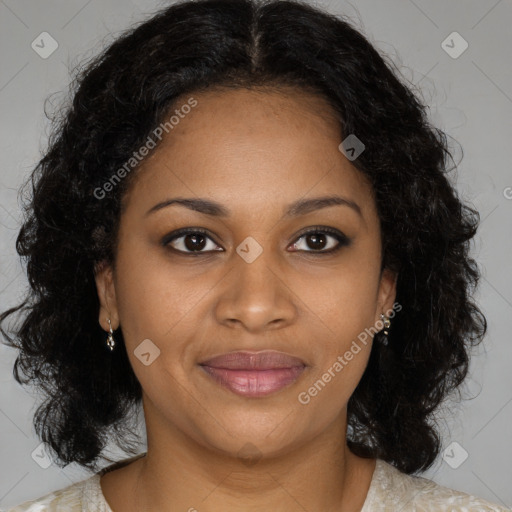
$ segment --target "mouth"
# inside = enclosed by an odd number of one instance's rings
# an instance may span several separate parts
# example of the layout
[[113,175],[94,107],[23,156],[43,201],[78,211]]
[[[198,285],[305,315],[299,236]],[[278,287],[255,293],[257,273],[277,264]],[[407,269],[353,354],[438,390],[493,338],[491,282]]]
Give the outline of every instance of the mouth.
[[220,355],[200,363],[200,367],[216,382],[236,394],[247,397],[262,397],[276,392],[290,385],[297,380],[307,366],[303,360],[285,353],[273,351],[251,352],[245,351],[243,352],[234,352]]

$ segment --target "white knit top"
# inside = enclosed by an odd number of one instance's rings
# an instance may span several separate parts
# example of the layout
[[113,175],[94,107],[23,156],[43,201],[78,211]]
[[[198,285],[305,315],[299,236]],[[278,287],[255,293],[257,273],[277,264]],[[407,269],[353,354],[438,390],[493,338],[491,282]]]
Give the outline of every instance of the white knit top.
[[[501,505],[495,504],[466,493],[447,488],[423,477],[404,474],[396,468],[383,460],[377,459],[369,490],[361,512],[508,512],[512,512],[512,508]],[[100,476],[106,470],[102,470],[88,478],[60,490],[55,491],[35,500],[28,501],[4,512],[123,512],[112,510],[103,495],[100,484]]]

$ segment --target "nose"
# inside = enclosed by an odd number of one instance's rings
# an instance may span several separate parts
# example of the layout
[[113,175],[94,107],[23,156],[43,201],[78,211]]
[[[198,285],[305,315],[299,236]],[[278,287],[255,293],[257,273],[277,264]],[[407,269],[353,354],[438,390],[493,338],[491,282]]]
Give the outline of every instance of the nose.
[[282,328],[294,322],[297,315],[296,299],[286,280],[285,273],[282,265],[278,264],[265,249],[257,259],[249,263],[235,253],[232,263],[234,267],[227,275],[218,299],[215,312],[218,322],[228,327],[244,329],[253,333],[257,333],[272,329]]

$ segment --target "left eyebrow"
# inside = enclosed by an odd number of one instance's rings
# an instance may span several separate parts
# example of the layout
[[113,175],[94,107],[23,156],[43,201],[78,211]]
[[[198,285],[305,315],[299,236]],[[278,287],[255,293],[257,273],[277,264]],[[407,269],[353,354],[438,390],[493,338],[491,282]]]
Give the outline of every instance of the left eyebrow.
[[323,208],[340,205],[343,206],[347,206],[351,208],[355,211],[362,217],[361,209],[358,204],[351,200],[337,195],[327,196],[308,199],[299,200],[289,205],[284,214],[285,217],[294,217],[312,212]]
[[[362,217],[361,209],[358,204],[351,200],[337,195],[298,200],[292,203],[285,209],[283,217],[295,217],[307,214],[320,209],[335,206],[348,206],[356,212]],[[231,211],[226,207],[219,203],[208,199],[200,198],[173,198],[158,203],[151,208],[146,212],[145,216],[174,204],[180,205],[197,212],[212,216],[225,218],[231,215]]]

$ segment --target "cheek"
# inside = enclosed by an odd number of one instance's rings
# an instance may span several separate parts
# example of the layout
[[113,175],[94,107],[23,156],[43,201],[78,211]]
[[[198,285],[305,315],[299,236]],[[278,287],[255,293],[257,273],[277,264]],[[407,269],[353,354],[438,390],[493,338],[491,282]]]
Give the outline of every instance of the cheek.
[[294,284],[294,292],[306,306],[315,325],[312,329],[323,332],[339,351],[344,345],[373,323],[378,287],[378,275],[372,265],[363,264],[341,266],[327,275],[313,279],[309,276]]
[[308,416],[314,416],[317,428],[321,429],[323,425],[332,421],[345,407],[358,384],[366,368],[372,347],[372,332],[368,330],[373,319],[371,304],[372,293],[347,294],[341,298],[338,293],[323,295],[325,310],[311,321],[309,336],[318,348],[315,352],[315,364],[312,369],[310,378],[306,380],[303,387],[299,390],[302,394],[297,397],[300,404],[308,408]]
[[359,382],[366,367],[371,349],[369,344],[358,343],[359,347],[351,348],[351,344],[339,343],[339,350],[334,350],[328,354],[321,366],[314,368],[310,379],[305,381],[304,385],[298,390],[297,399],[300,415],[308,419],[308,430],[318,433],[325,429],[326,425],[332,424],[346,409],[348,402]]
[[180,386],[186,386],[189,376],[185,373],[187,368],[194,359],[198,336],[202,331],[200,326],[207,313],[208,301],[204,299],[215,283],[208,280],[206,274],[199,271],[178,272],[161,256],[151,256],[148,251],[131,250],[132,252],[125,251],[118,259],[118,280],[116,290],[120,319],[129,359],[136,375],[147,394],[154,399],[159,389],[172,394],[179,393]]
[[300,391],[304,393],[302,403],[307,402],[319,417],[320,423],[330,420],[345,406],[364,373],[371,352],[373,331],[369,330],[373,325],[378,286],[378,267],[375,259],[353,254],[353,258],[347,258],[345,263],[327,276],[315,279],[304,279],[296,291],[310,311],[308,325],[308,338],[317,348],[315,356],[315,365],[312,369],[311,376]]
[[184,277],[183,273],[172,271],[165,258],[158,251],[150,250],[142,246],[138,246],[134,243],[128,242],[120,247],[117,265],[116,296],[123,331],[127,331],[126,336],[131,344],[146,338],[150,338],[161,341],[173,328],[177,324],[192,311],[204,293],[204,280],[190,276]]

